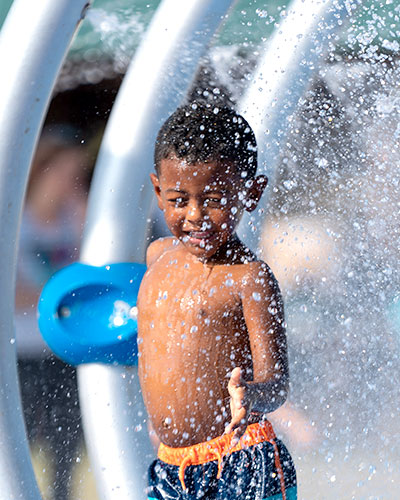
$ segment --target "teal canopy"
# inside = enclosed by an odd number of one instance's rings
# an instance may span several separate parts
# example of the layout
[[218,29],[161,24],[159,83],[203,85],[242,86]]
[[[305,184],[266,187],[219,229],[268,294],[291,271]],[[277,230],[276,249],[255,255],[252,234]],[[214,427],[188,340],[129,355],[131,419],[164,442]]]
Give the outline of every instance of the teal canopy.
[[[161,0],[95,0],[72,45],[69,54],[70,58],[81,58],[95,60],[99,57],[109,57],[120,60],[124,64],[129,61],[158,5]],[[376,52],[400,53],[400,0],[363,0],[346,3],[352,10],[335,44],[338,52],[355,55]],[[215,41],[217,45],[237,45],[252,49],[268,38],[284,16],[289,2],[284,0],[238,0],[223,26]],[[2,24],[13,0],[0,0],[0,27]]]

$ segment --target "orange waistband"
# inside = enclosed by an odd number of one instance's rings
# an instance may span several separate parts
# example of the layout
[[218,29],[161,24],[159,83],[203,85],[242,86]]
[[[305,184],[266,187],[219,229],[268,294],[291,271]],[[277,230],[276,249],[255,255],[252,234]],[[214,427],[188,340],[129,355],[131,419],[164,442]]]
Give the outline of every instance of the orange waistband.
[[235,433],[225,434],[209,441],[196,444],[192,446],[179,448],[172,448],[161,443],[158,452],[158,458],[166,463],[172,465],[179,466],[179,476],[183,489],[186,490],[184,479],[185,471],[186,467],[192,465],[198,465],[213,461],[218,461],[218,471],[217,478],[221,478],[224,457],[229,454],[254,445],[264,442],[271,442],[274,448],[275,464],[278,473],[281,487],[282,499],[286,500],[286,493],[284,479],[277,445],[275,441],[276,437],[271,423],[266,420],[261,422],[248,425],[245,433],[240,439],[238,443],[232,442]]
[[172,448],[161,443],[158,452],[158,458],[163,461],[171,465],[181,466],[183,462],[191,462],[185,465],[198,465],[217,460],[226,455],[242,449],[262,442],[274,440],[275,434],[271,424],[267,420],[260,423],[255,423],[248,426],[245,433],[241,438],[237,444],[232,445],[233,433],[223,435],[206,442],[202,442],[191,446],[179,448]]

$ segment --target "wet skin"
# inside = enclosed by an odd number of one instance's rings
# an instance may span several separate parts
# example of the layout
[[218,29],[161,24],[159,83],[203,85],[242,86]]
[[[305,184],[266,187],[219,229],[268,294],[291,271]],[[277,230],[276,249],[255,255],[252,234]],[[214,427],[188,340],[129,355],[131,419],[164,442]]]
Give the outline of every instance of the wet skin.
[[173,237],[156,241],[148,249],[148,270],[142,282],[138,299],[139,319],[139,374],[145,403],[156,434],[163,443],[175,447],[187,446],[213,438],[233,429],[239,436],[243,433],[252,410],[263,412],[273,411],[285,401],[288,380],[286,346],[281,299],[277,284],[266,264],[257,260],[236,236],[235,229],[245,208],[253,210],[267,181],[262,177],[246,185],[233,165],[207,164],[189,165],[174,157],[161,162],[160,177],[151,176],[159,204]]

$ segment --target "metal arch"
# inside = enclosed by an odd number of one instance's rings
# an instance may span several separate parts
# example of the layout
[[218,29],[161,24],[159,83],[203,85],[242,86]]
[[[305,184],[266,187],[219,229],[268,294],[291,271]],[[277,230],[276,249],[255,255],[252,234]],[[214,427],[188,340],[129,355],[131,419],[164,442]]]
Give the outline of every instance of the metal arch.
[[[0,271],[4,281],[12,285],[0,297],[0,311],[1,325],[0,346],[3,359],[0,369],[0,499],[39,499],[39,494],[30,462],[18,395],[12,316],[15,284],[15,266],[16,244],[23,197],[31,157],[54,81],[68,45],[86,2],[85,0],[41,0],[40,11],[37,4],[28,0],[16,0],[1,33],[0,56],[1,67],[9,69],[0,82],[3,105],[0,112],[0,156],[2,163],[0,174],[0,232],[3,254]],[[132,179],[138,195],[135,199],[129,194],[129,206],[120,206],[122,198],[117,190],[114,200],[105,200],[113,190],[112,183],[95,188],[91,194],[90,209],[82,260],[93,264],[126,259],[142,260],[145,238],[136,245],[124,235],[128,227],[133,234],[145,235],[149,195],[139,189],[143,177],[137,168]],[[86,428],[93,429],[104,414],[95,414],[96,420],[91,420],[90,413],[97,405],[83,399],[98,391],[113,426],[119,427],[121,440],[130,444],[132,421],[129,412],[131,384],[120,383],[130,377],[125,371],[111,367],[87,366],[79,370],[82,402],[89,405],[85,410]],[[182,58],[179,45],[190,36],[190,30],[202,32],[205,27],[216,26],[231,2],[194,2],[179,40],[174,39],[174,49]],[[128,145],[128,151],[124,151],[125,137],[122,130],[109,124],[96,174],[95,186],[110,181],[101,165],[109,162],[114,155],[121,164],[129,158],[144,162],[150,160]],[[149,114],[149,108],[158,117],[164,118],[178,103],[204,43],[204,39],[196,45],[196,55],[186,66],[187,71],[181,77],[182,87],[174,88],[172,93],[163,97],[161,108],[148,101],[137,102],[138,108]],[[135,117],[135,122],[142,126],[138,132],[129,131],[139,145],[148,144],[154,139],[149,132],[157,129],[160,121],[140,122],[141,113]],[[140,492],[129,492],[123,497],[119,475],[116,483],[109,482],[102,498],[140,498]],[[162,6],[176,2],[176,15],[169,29],[177,31],[183,3],[165,0]],[[99,218],[94,212],[105,206],[118,205],[119,211],[111,211],[99,226]],[[268,129],[270,137],[276,138],[280,127],[269,116],[262,126]],[[12,31],[17,26],[22,28],[29,43],[29,49],[18,42]],[[285,71],[296,62],[296,55],[302,46],[308,56],[307,48],[297,41],[294,52],[284,64]],[[282,92],[275,104],[276,110],[280,109],[280,118],[287,116],[290,111],[283,111],[282,87],[276,85]],[[136,202],[145,208],[136,223],[130,218]],[[280,82],[285,83],[284,92],[293,85],[296,77],[285,75]],[[242,109],[248,110],[250,105],[260,110],[256,97],[242,103]],[[318,32],[317,24],[310,22],[303,33]],[[101,439],[114,434],[100,425]],[[168,60],[182,70],[185,64],[177,58]],[[320,13],[339,3],[325,1]],[[138,56],[135,60],[137,67],[129,73],[138,76],[139,60]],[[129,428],[121,429],[121,415],[129,424]],[[269,68],[276,70],[269,50]],[[131,470],[129,460],[122,466],[125,471]],[[123,108],[126,103],[121,94],[118,101]],[[299,1],[295,4],[304,9],[306,2]],[[205,33],[204,38],[212,35],[210,27]],[[274,160],[273,147],[267,154]],[[126,166],[113,175],[118,178]],[[93,446],[94,453],[102,451],[100,447]],[[133,125],[131,121],[124,122],[125,118],[118,123]],[[145,95],[154,97],[147,87]],[[252,89],[261,87],[256,80]],[[120,455],[117,461],[119,466],[124,457]],[[116,402],[115,411],[107,411]],[[249,122],[258,130],[249,115]],[[48,26],[57,26],[57,30],[51,30]],[[262,150],[261,159],[268,156]],[[127,153],[123,161],[120,152]],[[108,237],[109,247],[103,245]],[[113,469],[105,471],[110,477]],[[264,94],[263,101],[269,103]],[[284,40],[278,34],[276,39]],[[217,14],[213,9],[221,9]],[[125,187],[117,182],[119,188]],[[143,134],[143,128],[149,135]]]
[[[287,119],[293,112],[310,83],[312,77],[326,55],[336,32],[342,26],[342,20],[350,14],[349,3],[345,0],[294,0],[290,5],[287,15],[280,24],[279,28],[265,44],[263,56],[259,62],[250,84],[239,104],[239,110],[247,119],[255,132],[259,148],[259,172],[268,175],[273,182],[279,158],[279,154],[288,124]],[[255,250],[258,245],[260,222],[263,216],[256,211],[251,216],[247,215],[243,218],[239,229],[247,244]],[[266,204],[267,191],[260,202],[260,207]]]
[[4,286],[0,298],[0,350],[1,354],[0,375],[0,500],[38,500],[40,496],[31,463],[21,407],[16,366],[15,337],[13,322],[15,283],[15,271],[18,233],[25,189],[32,155],[56,77],[73,35],[89,3],[85,0],[42,0],[38,3],[30,0],[15,0],[1,31],[0,38],[0,65],[2,72],[0,83],[0,93],[2,100],[0,112],[0,238],[2,253],[0,264],[0,275]]
[[[122,84],[112,111],[102,143],[90,192],[87,221],[81,254],[81,262],[93,265],[101,265],[121,261],[143,262],[147,239],[148,216],[153,196],[149,181],[149,174],[153,167],[153,150],[156,134],[161,124],[181,102],[207,44],[234,0],[194,0],[184,3],[180,0],[163,0],[155,14],[145,37],[137,51]],[[149,459],[154,453],[149,445],[143,404],[140,397],[137,369],[96,364],[78,366],[78,383],[86,443],[101,499],[137,500],[144,498],[145,477]]]

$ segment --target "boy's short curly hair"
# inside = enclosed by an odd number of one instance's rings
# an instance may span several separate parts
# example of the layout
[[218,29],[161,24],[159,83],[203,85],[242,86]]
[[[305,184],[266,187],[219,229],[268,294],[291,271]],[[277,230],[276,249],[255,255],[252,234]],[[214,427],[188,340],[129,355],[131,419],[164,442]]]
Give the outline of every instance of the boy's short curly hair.
[[194,102],[180,107],[167,119],[160,129],[156,138],[154,159],[156,172],[159,174],[161,160],[169,158],[173,155],[192,164],[207,162],[231,162],[248,178],[254,178],[257,168],[257,145],[255,135],[247,121],[233,109],[228,107],[212,107],[208,105],[200,104]]

